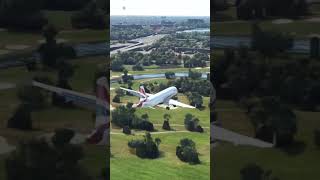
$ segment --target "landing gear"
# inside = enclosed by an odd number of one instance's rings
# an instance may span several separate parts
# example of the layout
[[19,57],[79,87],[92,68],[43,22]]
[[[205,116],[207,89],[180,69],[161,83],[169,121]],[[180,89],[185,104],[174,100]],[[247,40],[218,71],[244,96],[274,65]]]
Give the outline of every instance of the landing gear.
[[168,110],[170,110],[170,107],[168,106],[165,108]]

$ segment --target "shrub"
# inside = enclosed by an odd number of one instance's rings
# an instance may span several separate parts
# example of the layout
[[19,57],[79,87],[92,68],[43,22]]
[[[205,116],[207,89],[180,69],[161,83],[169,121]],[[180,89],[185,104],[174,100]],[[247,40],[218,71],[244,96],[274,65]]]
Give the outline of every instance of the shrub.
[[137,64],[133,66],[132,69],[134,71],[144,71],[144,69],[142,65],[141,64]]
[[196,148],[195,143],[191,140],[186,138],[181,140],[179,146],[176,147],[176,155],[181,161],[190,163],[191,164],[199,164],[200,162]]
[[53,146],[49,143],[42,139],[36,139],[38,138],[20,143],[16,150],[6,157],[4,165],[7,180],[28,179],[38,180],[47,179],[53,180],[72,179],[91,180],[92,178],[84,169],[84,167],[80,164],[81,160],[84,156],[83,150],[80,146],[69,144],[62,147],[57,147]]
[[136,150],[136,155],[141,158],[146,158],[153,159],[159,157],[159,151],[158,146],[161,141],[162,140],[158,139],[155,141],[152,139],[151,134],[147,132],[145,136],[144,135],[144,140],[132,140],[128,142],[128,146],[131,148],[135,148]]
[[121,102],[120,97],[119,95],[116,95],[113,99],[112,101],[116,103],[120,103]]
[[31,109],[33,110],[37,109],[41,109],[45,107],[46,105],[46,99],[44,91],[37,87],[28,85],[25,85],[18,88],[18,90],[17,95],[20,101],[24,104],[28,104]]
[[175,73],[173,72],[166,72],[165,75],[166,79],[174,79],[175,77]]
[[197,123],[199,123],[199,119],[195,117],[191,114],[186,114],[184,121],[185,127],[187,130],[197,132],[201,132],[201,133],[203,132],[203,128]]
[[[11,29],[22,31],[26,31],[24,30],[31,31],[36,31],[41,30],[44,25],[47,24],[47,20],[45,16],[41,11],[42,4],[42,0],[23,1],[21,0],[13,0],[9,1],[4,1],[1,3],[0,10],[0,27],[5,27]],[[15,13],[18,12],[20,13]]]
[[136,109],[132,108],[132,102],[131,104],[127,104],[127,106],[120,106],[116,108],[116,109],[112,111],[112,123],[116,125],[121,128],[125,126],[134,127],[142,121],[140,118],[135,115],[135,110]]
[[8,121],[7,127],[10,128],[14,128],[22,130],[32,130],[32,122],[31,109],[29,105],[25,104],[21,104],[17,109],[14,114]]
[[129,135],[131,134],[131,130],[129,126],[124,126],[123,129],[123,133]]
[[316,129],[314,132],[314,141],[317,146],[320,146],[320,129]]
[[170,123],[169,125],[169,120],[164,120],[163,124],[162,129],[167,130],[171,130]]
[[154,128],[153,123],[152,123],[148,121],[144,120],[135,126],[137,127],[135,128],[142,130],[150,131],[154,131]]
[[55,132],[54,136],[52,136],[51,140],[53,144],[57,147],[61,147],[67,144],[69,144],[70,140],[74,137],[75,133],[73,130],[69,129],[56,129]]
[[102,10],[98,8],[96,2],[91,1],[93,2],[88,3],[86,7],[81,11],[74,14],[71,19],[72,26],[75,28],[80,28],[78,29],[85,28],[102,29],[106,29],[107,27],[107,19]]

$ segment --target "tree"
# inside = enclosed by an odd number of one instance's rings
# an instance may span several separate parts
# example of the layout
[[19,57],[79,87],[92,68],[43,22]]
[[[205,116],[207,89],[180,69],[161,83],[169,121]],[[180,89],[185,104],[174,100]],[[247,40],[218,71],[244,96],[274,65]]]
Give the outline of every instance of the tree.
[[62,44],[57,44],[56,39],[55,39],[59,32],[57,28],[53,25],[52,24],[48,24],[43,28],[42,33],[46,41],[44,44],[41,44],[37,51],[40,55],[41,59],[43,65],[49,67],[54,68],[58,65],[60,57],[61,58],[72,58],[76,57],[76,53],[73,47]]
[[249,117],[255,128],[257,137],[264,140],[272,143],[275,137],[277,147],[280,146],[291,144],[297,131],[297,124],[296,117],[293,111],[287,106],[282,104],[277,98],[273,97],[263,97],[260,102],[253,107],[249,113]]
[[174,79],[175,77],[175,73],[173,72],[165,72],[165,75],[166,79]]
[[53,144],[57,147],[62,147],[69,143],[72,138],[74,137],[75,133],[73,130],[69,129],[56,129],[55,132],[54,136],[52,136],[51,140]]
[[21,104],[16,110],[13,116],[8,120],[7,127],[9,128],[13,128],[21,130],[32,130],[32,122],[31,109],[30,105],[26,104]]
[[161,143],[161,139],[159,138],[155,138],[155,142],[158,147],[159,147],[160,143]]
[[199,122],[200,120],[192,115],[193,114],[186,114],[185,117],[184,121],[185,127],[187,130],[192,131],[198,132],[202,133],[203,132],[203,128],[199,125]]
[[116,103],[121,103],[121,100],[119,95],[115,95],[112,101]]
[[212,6],[213,14],[215,14],[219,11],[224,11],[228,9],[229,7],[229,5],[226,0],[214,0],[210,3],[212,3]]
[[131,130],[129,126],[124,126],[123,129],[123,133],[129,135],[131,134]]
[[148,121],[149,119],[149,117],[147,113],[143,114],[141,117],[144,121]]
[[196,149],[196,145],[195,144],[192,140],[185,138],[180,140],[180,144],[176,147],[176,155],[180,160],[184,162],[188,162],[190,164],[199,164],[200,162],[198,155],[199,155]]
[[138,117],[135,114],[135,110],[136,109],[132,108],[132,104],[129,104],[128,102],[127,106],[123,106],[123,105],[118,107],[114,110],[112,112],[112,123],[120,127],[122,127],[126,126],[133,127],[137,126],[142,120]]
[[252,38],[251,47],[255,50],[259,52],[266,57],[271,57],[276,55],[281,52],[283,52],[293,47],[293,38],[289,35],[277,32],[272,32],[262,31],[258,24],[253,24],[252,29]]
[[134,71],[144,71],[144,70],[143,66],[139,63],[135,65],[132,67],[133,72]]
[[[40,11],[43,5],[43,1],[41,0],[33,0],[29,1],[17,0],[3,0],[1,1],[0,2],[0,27],[1,27],[22,31],[37,31],[41,30],[44,25],[47,24],[48,21],[44,14]],[[15,13],[18,12],[20,13]]]
[[164,113],[163,119],[164,117],[164,121],[163,124],[162,129],[167,130],[171,130],[171,128],[169,122],[169,121],[171,117],[170,115],[166,113],[165,115]]
[[244,180],[278,180],[278,178],[276,177],[272,177],[272,171],[270,170],[265,171],[259,166],[255,164],[248,164],[243,168],[242,168],[240,172],[241,174],[241,179]]
[[29,85],[25,85],[18,88],[17,96],[22,103],[28,105],[29,108],[32,108],[29,110],[36,110],[41,109],[45,107],[47,102],[46,101],[46,95],[44,92],[44,91],[37,87]]
[[[66,180],[71,179],[92,180],[93,178],[89,176],[86,170],[80,163],[80,162],[84,155],[83,150],[81,146],[69,144],[69,142],[64,141],[58,141],[63,143],[56,146],[54,144],[50,144],[43,139],[31,139],[33,140],[26,141],[19,144],[16,151],[12,152],[5,160],[5,167],[7,178],[9,180],[27,179],[38,180],[48,179],[53,180]],[[61,139],[65,139],[63,135]],[[70,139],[69,135],[67,139]]]
[[119,88],[118,87],[115,91],[116,95],[118,95],[120,97],[124,96],[125,94],[123,90]]
[[156,138],[155,142],[148,131],[144,136],[144,139],[142,140],[133,140],[128,142],[128,146],[131,148],[135,148],[136,150],[136,155],[141,158],[146,158],[153,159],[158,158],[160,154],[159,149],[159,145],[161,141],[159,138]]
[[50,10],[55,10],[72,11],[79,10],[83,8],[90,0],[70,0],[66,1],[62,0],[53,0],[55,1],[50,0],[46,0],[45,3],[44,8]]
[[201,95],[197,92],[194,92],[187,94],[187,96],[189,100],[191,105],[196,107],[197,108],[201,108],[203,103],[203,99]]
[[107,19],[103,11],[97,5],[96,1],[92,1],[88,3],[85,8],[83,8],[80,12],[76,12],[71,18],[72,27],[81,29],[83,28],[102,29],[106,29],[107,27]]
[[146,120],[142,120],[142,121],[138,123],[133,125],[133,127],[137,128],[137,129],[149,131],[154,131],[154,128],[153,123],[150,122]]
[[319,129],[315,129],[317,130],[314,130],[314,141],[317,146],[320,146],[320,130]]

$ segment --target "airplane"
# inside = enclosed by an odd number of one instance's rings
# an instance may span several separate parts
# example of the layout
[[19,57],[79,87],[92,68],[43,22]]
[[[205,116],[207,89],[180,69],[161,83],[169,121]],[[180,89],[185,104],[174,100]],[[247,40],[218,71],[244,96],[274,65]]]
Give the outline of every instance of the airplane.
[[[96,83],[97,87],[96,96],[86,94],[49,85],[35,81],[32,82],[32,85],[46,90],[51,92],[56,93],[61,96],[65,97],[66,102],[71,101],[77,105],[84,106],[90,108],[94,108],[96,111],[96,118],[94,130],[92,132],[87,138],[87,142],[91,144],[104,145],[109,145],[110,120],[109,115],[110,117],[110,105],[109,88],[107,79],[104,77],[98,79]],[[139,91],[129,90],[131,89],[120,88],[136,96],[140,97],[140,102],[134,106],[139,107],[149,107],[160,106],[163,104],[170,109],[170,106],[178,106],[190,108],[196,108],[182,103],[172,99],[171,98],[177,94],[177,87],[170,87],[164,90],[153,95],[145,92],[144,86],[140,86]],[[239,134],[223,128],[218,126],[211,122],[210,132],[210,136],[215,143],[217,140],[222,141],[230,142],[236,145],[246,145],[253,146],[261,148],[270,148],[274,146],[274,144],[265,142],[257,139]]]
[[96,114],[95,125],[93,130],[90,135],[87,136],[86,142],[90,144],[105,145],[109,145],[109,129],[110,125],[109,116],[110,102],[108,82],[106,77],[100,77],[96,82],[96,96],[82,93],[49,85],[36,81],[32,81],[32,85],[51,92],[65,98],[65,102],[72,102],[77,105],[87,108],[94,109],[96,110]]
[[175,107],[177,106],[185,108],[192,108],[192,109],[196,108],[196,107],[182,103],[176,100],[170,99],[175,96],[178,92],[177,88],[173,86],[163,90],[155,94],[150,94],[145,92],[145,88],[141,85],[139,88],[139,91],[136,91],[120,87],[120,89],[121,89],[130,93],[131,94],[140,98],[139,103],[133,105],[133,107],[138,108],[146,108],[146,107],[154,109],[155,106],[163,107],[162,104],[169,111],[171,106]]

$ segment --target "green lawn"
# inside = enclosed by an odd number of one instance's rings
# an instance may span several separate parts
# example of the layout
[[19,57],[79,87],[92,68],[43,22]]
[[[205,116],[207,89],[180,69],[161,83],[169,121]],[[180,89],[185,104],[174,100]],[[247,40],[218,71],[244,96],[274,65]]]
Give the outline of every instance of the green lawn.
[[[308,35],[315,34],[319,33],[320,29],[320,23],[316,22],[307,22],[300,20],[292,23],[284,24],[274,24],[273,25],[271,21],[265,21],[261,23],[261,25],[262,29],[270,31],[275,31],[279,32],[290,33],[294,35],[299,38],[307,37]],[[247,21],[238,21],[236,22],[217,22],[212,25],[212,28],[215,35],[250,35],[251,33],[251,23]]]
[[[42,110],[38,111],[32,113],[34,129],[36,130],[27,132],[6,128],[7,121],[12,115],[16,108],[20,103],[16,95],[17,93],[17,89],[11,89],[9,90],[4,90],[0,91],[0,136],[6,137],[10,144],[18,144],[19,141],[25,139],[29,139],[35,136],[38,136],[44,133],[52,132],[56,128],[72,128],[77,129],[77,132],[84,133],[90,133],[94,126],[93,112],[89,110],[80,108],[69,109],[49,106]],[[75,91],[87,93],[92,93],[94,73],[97,67],[106,63],[106,57],[102,56],[98,56],[94,57],[91,57],[74,60],[70,62],[76,66],[75,73],[70,82],[71,85]],[[108,159],[106,147],[104,146],[84,145],[85,156],[81,163],[88,169],[89,173],[96,177],[100,175],[102,170],[105,166]],[[0,71],[0,82],[14,83],[19,85],[26,82],[36,75],[45,75],[56,79],[56,71],[46,71],[28,72],[25,67],[19,67],[17,68],[11,68]],[[4,171],[4,158],[8,155],[0,156],[0,179],[4,179],[5,172]]]
[[[162,141],[159,148],[161,152],[161,157],[153,160],[141,159],[130,153],[127,144],[128,140],[143,138],[139,136],[111,135],[111,161],[110,159],[111,177],[112,180],[133,180],[137,179],[146,180],[152,179],[157,180],[167,179],[180,180],[191,180],[195,179],[204,180],[208,180],[210,176],[210,158],[209,135],[208,133],[201,134],[199,133],[183,133],[179,134],[170,134],[152,135],[153,138],[159,137]],[[193,140],[196,144],[197,149],[200,154],[199,159],[200,157],[201,164],[197,165],[190,165],[181,161],[176,157],[175,152],[176,147],[182,138],[188,138]]]
[[[167,72],[176,72],[174,73],[181,72],[188,72],[189,70],[189,68],[177,67],[179,68],[160,68],[157,66],[144,66],[145,71],[134,71],[132,70],[132,66],[126,65],[125,66],[125,67],[128,71],[128,73],[133,75],[142,74],[155,74],[162,73],[160,74]],[[208,72],[211,70],[208,68],[203,68],[201,69],[193,69],[193,71],[202,72]],[[111,71],[111,77],[114,76],[119,76],[123,75],[123,72],[119,72]]]
[[[111,135],[111,176],[113,180],[150,179],[160,180],[161,179],[187,180],[196,179],[209,179],[210,175],[209,169],[210,165],[210,150],[209,139],[210,133],[208,128],[205,128],[205,133],[180,132],[169,134],[152,134],[153,138],[159,137],[161,139],[160,150],[162,154],[160,158],[152,160],[145,159],[141,159],[130,153],[127,144],[128,140],[142,138],[141,135],[130,136],[114,134]],[[162,124],[163,122],[163,116],[166,112],[171,115],[170,123],[175,130],[180,131],[185,131],[185,128],[180,126],[173,126],[173,124],[183,125],[185,116],[188,112],[199,118],[200,124],[204,127],[209,127],[210,123],[210,114],[208,106],[204,110],[181,108],[168,110],[158,107],[156,109],[142,108],[136,110],[136,114],[139,116],[146,113],[149,115],[149,120],[155,124]],[[175,152],[176,147],[182,138],[191,138],[196,144],[200,155],[201,165],[191,165],[182,162],[176,157]],[[161,82],[166,83],[168,79],[148,79],[146,80],[135,80],[133,85],[133,89],[137,89],[140,83],[148,81],[153,82],[157,81],[159,83]],[[138,101],[137,97],[129,96],[125,96],[121,98],[122,104],[128,102],[132,102],[136,103]],[[187,98],[179,93],[178,100],[188,104]],[[204,106],[208,105],[209,98],[204,96]],[[156,125],[155,127],[157,131],[163,131],[160,125]],[[121,132],[121,129],[114,128],[111,132]],[[119,87],[119,84],[115,83],[110,87],[115,88]],[[111,100],[115,94],[114,89],[111,92]],[[113,103],[113,107],[120,105]]]
[[[236,146],[226,143],[221,143],[216,147],[212,149],[211,161],[213,162],[213,166],[211,166],[211,170],[213,179],[227,179],[240,180],[240,171],[247,163],[256,163],[264,169],[267,170],[272,170],[272,174],[280,179],[300,180],[303,179],[316,179],[320,176],[320,172],[316,170],[320,157],[319,155],[320,149],[316,147],[313,142],[313,132],[315,128],[320,127],[320,122],[318,118],[320,114],[320,112],[313,112],[295,111],[298,119],[298,133],[296,137],[297,141],[305,143],[305,147],[304,151],[295,154],[286,152],[280,149],[263,149],[251,147]],[[249,122],[248,118],[244,112],[239,112],[239,107],[232,102],[228,101],[219,101],[217,104],[218,112],[224,128],[231,129],[239,133],[253,134],[251,125]],[[225,110],[229,108],[229,112]]]
[[71,17],[75,11],[55,11],[49,10],[51,11],[46,10],[44,12],[49,21],[49,23],[54,25],[59,29],[67,30],[72,29],[71,21]]
[[[163,122],[163,115],[166,113],[170,114],[172,118],[170,122],[174,124],[182,124],[182,126],[184,122],[184,118],[187,113],[190,113],[199,118],[200,122],[201,125],[204,126],[209,127],[210,121],[210,116],[209,118],[210,110],[208,107],[209,102],[210,98],[208,97],[203,97],[203,103],[204,109],[200,110],[196,109],[180,108],[169,110],[169,111],[164,108],[158,107],[156,110],[147,108],[138,108],[136,112],[138,114],[137,115],[141,116],[142,114],[147,113],[148,114],[151,121],[158,124],[162,124]],[[133,86],[131,87],[135,90],[138,90],[139,85],[143,82],[150,82],[167,83],[168,81],[167,79],[163,79],[159,78],[161,79],[149,79],[139,80],[133,81]],[[124,104],[128,102],[135,103],[136,103],[140,100],[137,97],[133,96],[123,96],[125,97],[121,97],[121,103],[112,103],[113,106],[118,106]],[[115,95],[115,89],[120,87],[121,86],[117,83],[113,83],[110,88],[116,88],[112,90],[111,89],[110,97],[111,101]],[[182,94],[178,94],[178,100],[184,103],[189,104],[189,102],[186,96]]]
[[[56,39],[62,39],[66,40],[66,43],[71,43],[89,42],[104,41],[108,41],[109,34],[109,30],[105,29],[106,30],[93,30],[87,29],[81,30],[73,29],[72,27],[70,18],[74,12],[62,11],[44,11],[44,12],[48,19],[49,23],[55,25],[60,31]],[[30,46],[23,51],[27,51],[35,49],[39,46],[40,42],[39,41],[44,39],[41,32],[33,32],[35,33],[27,32],[0,31],[0,49],[5,49],[5,46],[10,45],[25,45]],[[22,51],[20,50],[18,51],[12,51],[9,53],[17,53]]]

